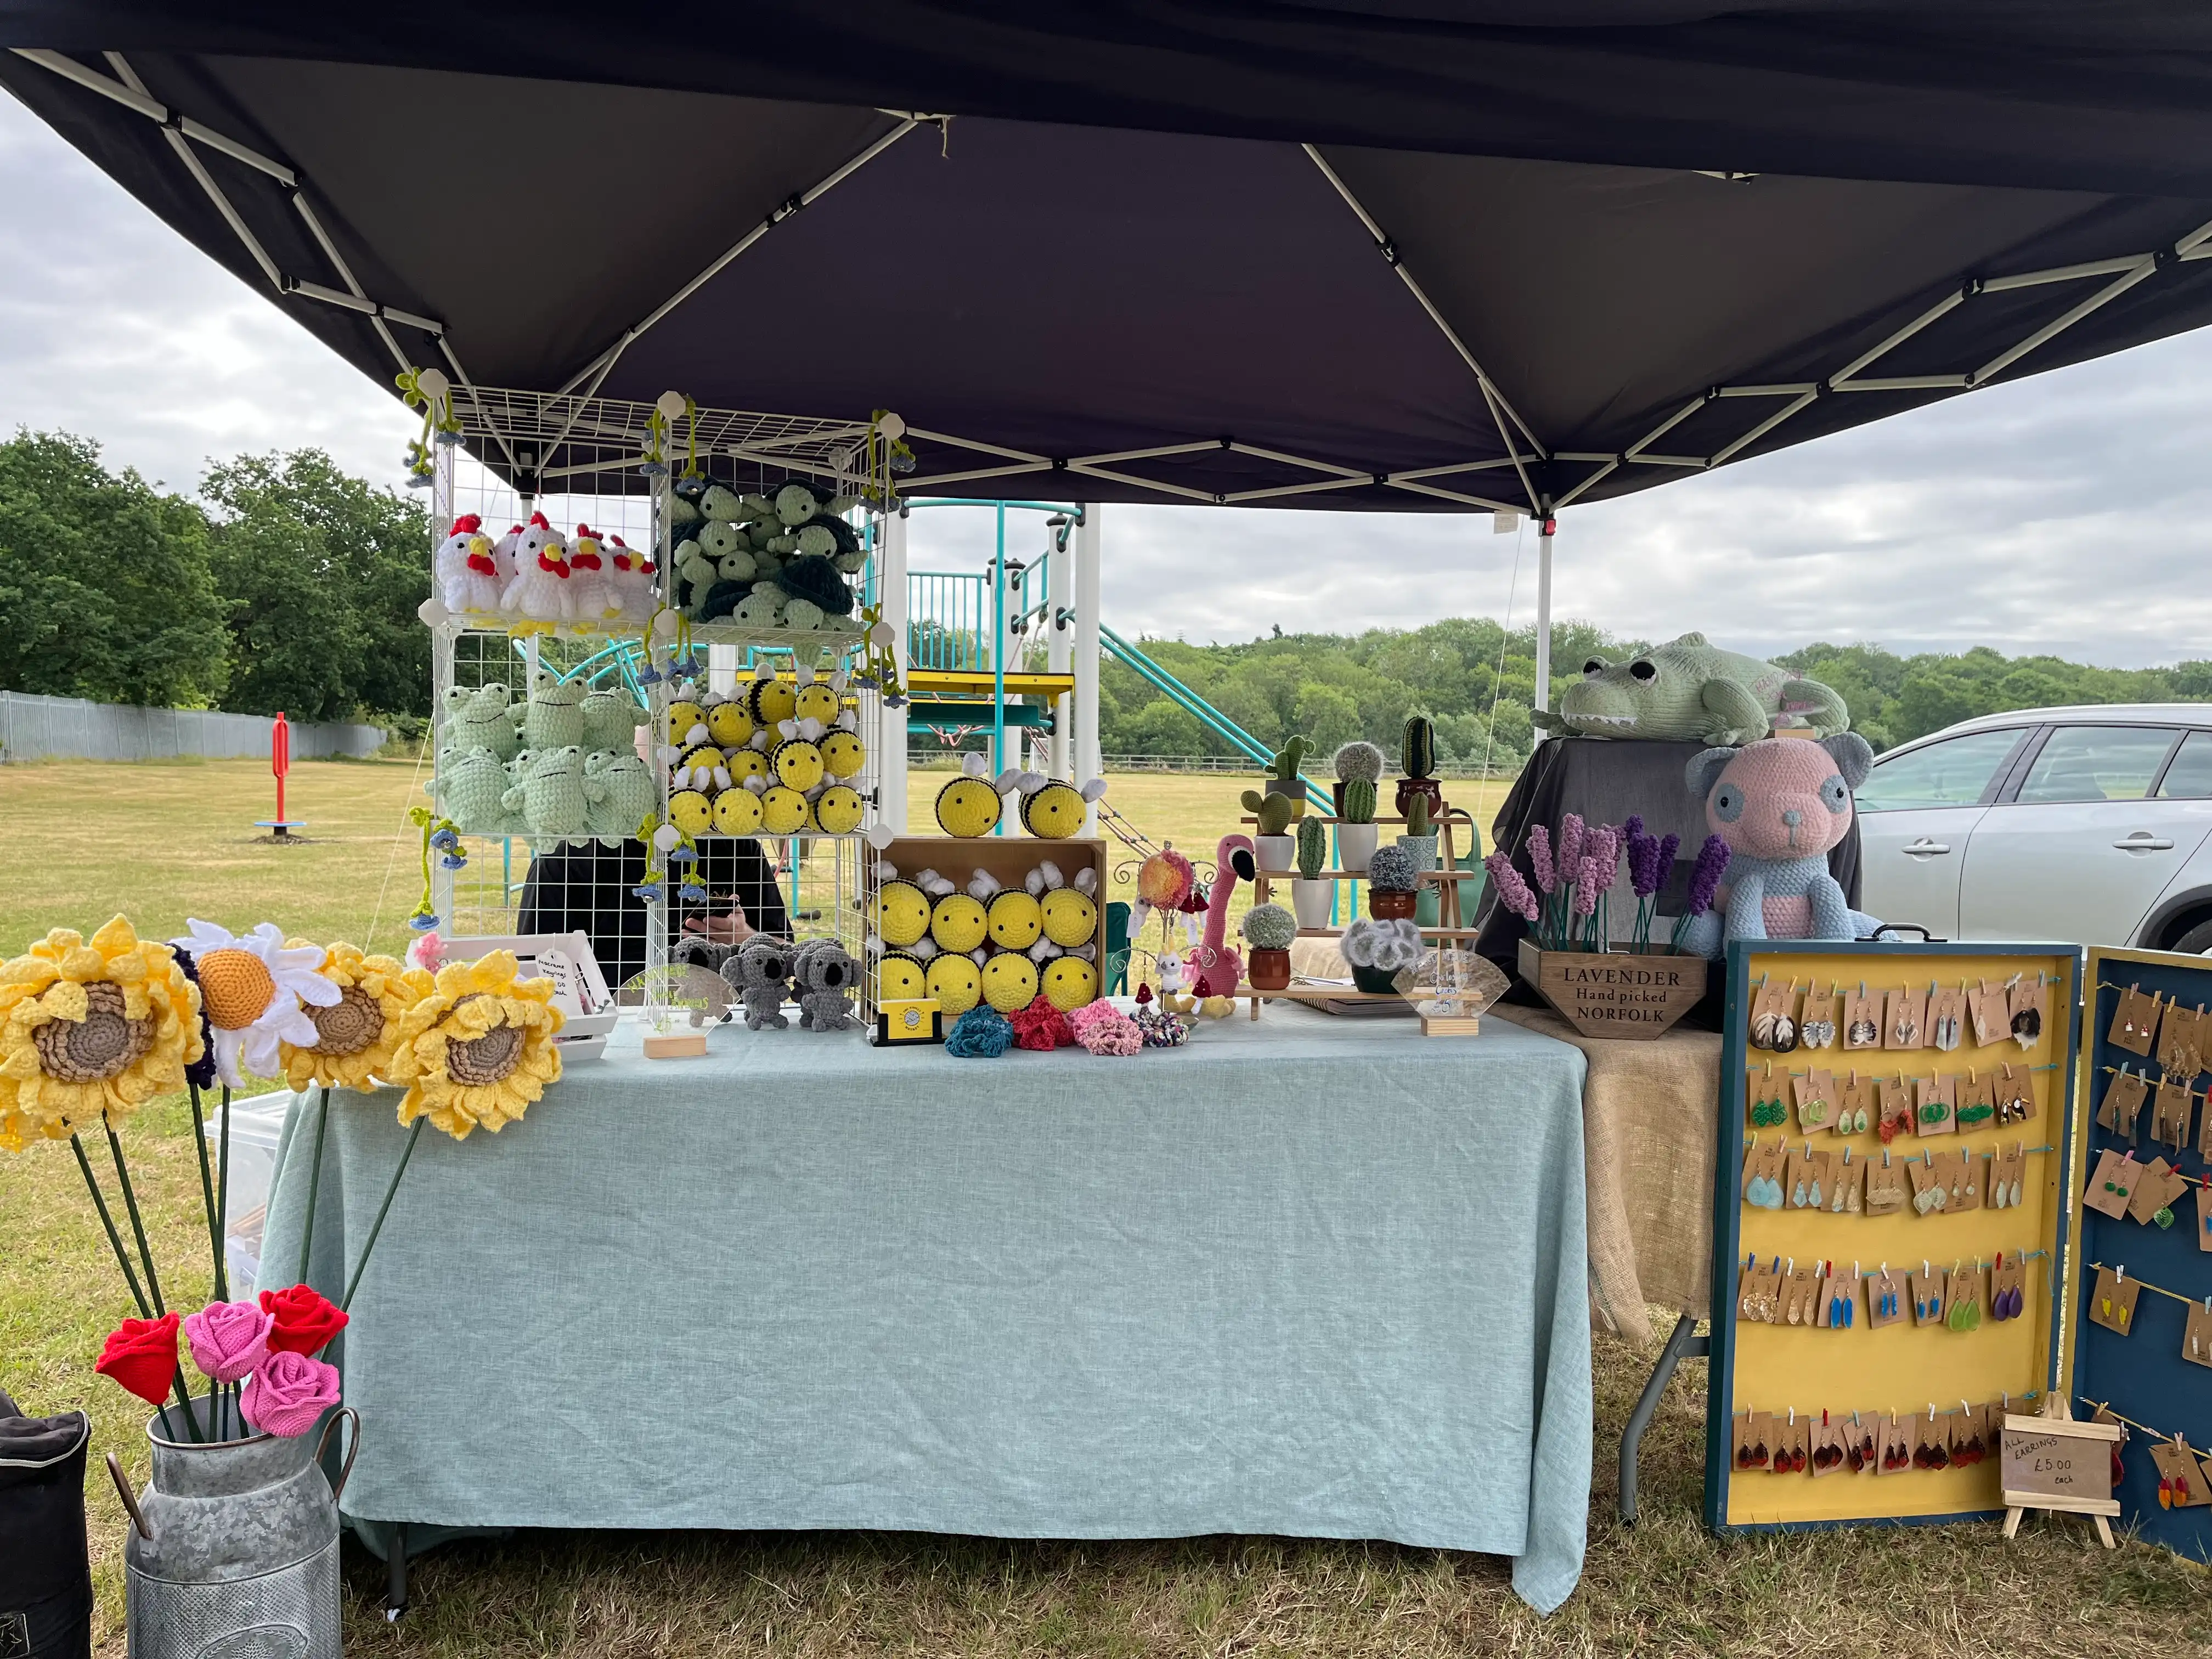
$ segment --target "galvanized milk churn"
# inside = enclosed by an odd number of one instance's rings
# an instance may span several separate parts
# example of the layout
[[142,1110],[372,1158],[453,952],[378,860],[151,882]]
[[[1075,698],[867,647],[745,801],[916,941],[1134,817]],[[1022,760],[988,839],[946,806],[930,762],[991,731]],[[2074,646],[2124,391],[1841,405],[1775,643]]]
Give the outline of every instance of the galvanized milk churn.
[[[148,1424],[153,1468],[148,1490],[135,1495],[112,1454],[108,1465],[133,1522],[125,1548],[128,1644],[131,1659],[341,1659],[338,1495],[358,1449],[358,1414],[347,1408],[331,1415],[319,1438],[258,1435],[198,1443],[165,1437],[158,1416]],[[354,1419],[345,1463],[334,1488],[322,1471],[321,1456],[340,1417]],[[196,1399],[191,1408],[205,1433],[207,1401]]]

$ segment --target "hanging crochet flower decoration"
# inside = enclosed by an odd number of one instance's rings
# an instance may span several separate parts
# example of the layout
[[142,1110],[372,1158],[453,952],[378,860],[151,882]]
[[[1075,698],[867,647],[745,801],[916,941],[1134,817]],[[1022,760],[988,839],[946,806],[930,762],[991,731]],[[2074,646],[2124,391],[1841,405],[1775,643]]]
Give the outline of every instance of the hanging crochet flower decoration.
[[[319,974],[338,991],[338,1000],[326,1005],[309,1004],[302,1011],[318,1032],[316,1042],[303,1045],[287,1040],[279,1043],[285,1079],[295,1091],[317,1085],[367,1091],[375,1079],[390,1076],[402,1015],[433,990],[433,975],[386,956],[368,956],[349,943],[331,945]],[[289,947],[304,947],[306,941],[290,940]]]
[[118,915],[87,941],[76,930],[54,929],[25,955],[0,964],[0,1151],[18,1152],[32,1139],[64,1139],[102,1114],[112,1125],[155,1096],[184,1087],[186,1066],[202,1057],[199,994],[164,944],[140,941],[128,921]]
[[246,1076],[282,1076],[281,1043],[312,1046],[320,1039],[319,1029],[304,1007],[329,1006],[339,1000],[341,991],[320,974],[325,954],[321,946],[302,944],[288,946],[274,923],[264,922],[240,937],[217,925],[191,919],[188,936],[173,943],[193,952],[201,996],[213,1029],[218,1074],[232,1088],[243,1087]]
[[435,1127],[463,1140],[478,1126],[494,1133],[518,1119],[562,1073],[555,1038],[565,1018],[552,1003],[553,983],[546,979],[518,980],[519,963],[514,952],[498,950],[472,962],[452,963],[441,969],[428,992],[401,1017],[388,1078],[409,1085],[398,1112],[403,1126],[427,1115]]

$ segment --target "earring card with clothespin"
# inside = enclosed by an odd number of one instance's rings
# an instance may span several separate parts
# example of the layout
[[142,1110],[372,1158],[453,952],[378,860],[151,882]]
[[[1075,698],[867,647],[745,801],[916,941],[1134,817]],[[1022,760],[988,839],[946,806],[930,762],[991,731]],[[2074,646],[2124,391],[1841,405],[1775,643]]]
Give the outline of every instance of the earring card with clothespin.
[[[2087,952],[2079,1091],[2098,1106],[2075,1126],[2079,1230],[2065,1340],[2078,1415],[2102,1407],[2130,1427],[2116,1489],[2120,1525],[2138,1528],[2143,1537],[2199,1559],[2212,1558],[2212,1498],[2196,1458],[2212,1445],[2212,1394],[2203,1370],[2212,1362],[2212,1131],[2206,1130],[2207,1042],[2212,1040],[2212,957],[2094,947]],[[2106,1184],[2128,1189],[2120,1200]]]
[[[2057,1269],[2068,1248],[2081,972],[2076,952],[2051,945],[1747,940],[1729,945],[1715,1197],[1714,1297],[1705,1512],[1715,1530],[1956,1519],[2003,1510],[1994,1427],[2009,1413],[2034,1412],[2057,1385],[2063,1306]],[[1806,1470],[1776,1455],[1797,1425],[1814,1448],[1874,1440],[1894,1423],[1899,1451]]]

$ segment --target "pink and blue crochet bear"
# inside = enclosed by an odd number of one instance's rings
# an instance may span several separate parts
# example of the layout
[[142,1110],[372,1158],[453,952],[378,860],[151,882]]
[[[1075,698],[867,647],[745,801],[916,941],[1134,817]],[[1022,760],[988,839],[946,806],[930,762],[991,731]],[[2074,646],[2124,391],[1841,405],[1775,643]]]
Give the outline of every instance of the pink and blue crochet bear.
[[1848,731],[1815,741],[1793,738],[1767,738],[1744,746],[1707,748],[1687,763],[1685,776],[1691,793],[1705,800],[1707,825],[1730,848],[1731,857],[1711,910],[1695,920],[1685,939],[1686,948],[1717,959],[1729,939],[1851,939],[1874,932],[1878,921],[1850,908],[1826,861],[1828,851],[1843,839],[1853,821],[1852,788],[1867,775],[1873,757],[1865,738]]

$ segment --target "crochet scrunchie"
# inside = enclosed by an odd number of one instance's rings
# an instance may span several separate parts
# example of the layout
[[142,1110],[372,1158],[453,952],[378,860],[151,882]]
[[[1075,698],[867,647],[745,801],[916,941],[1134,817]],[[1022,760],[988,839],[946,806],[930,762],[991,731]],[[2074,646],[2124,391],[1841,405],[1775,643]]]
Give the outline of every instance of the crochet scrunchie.
[[1041,994],[1029,1005],[1008,1016],[1019,1048],[1038,1051],[1049,1051],[1060,1046],[1072,1046],[1077,1040],[1066,1017]]
[[1123,1056],[1139,1054],[1144,1046],[1143,1036],[1136,1024],[1103,998],[1078,1009],[1066,1018],[1077,1042],[1092,1054]]
[[994,1058],[1002,1055],[1013,1042],[1013,1029],[1006,1018],[987,1005],[980,1004],[960,1016],[945,1042],[949,1054],[958,1058]]

